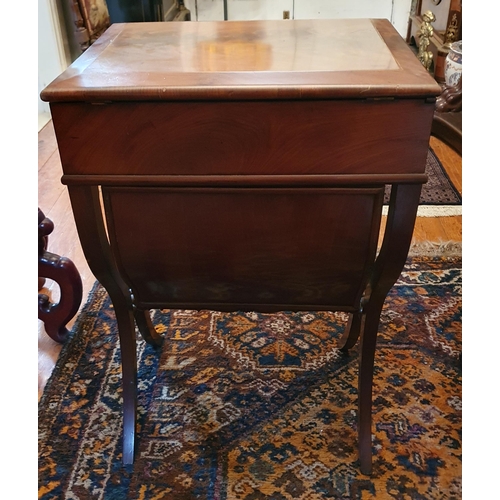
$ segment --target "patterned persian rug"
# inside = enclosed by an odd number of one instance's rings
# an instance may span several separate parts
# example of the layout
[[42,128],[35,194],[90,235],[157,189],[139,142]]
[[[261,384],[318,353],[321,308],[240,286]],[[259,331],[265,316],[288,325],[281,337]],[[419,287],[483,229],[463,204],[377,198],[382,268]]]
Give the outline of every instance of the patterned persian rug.
[[[426,173],[428,177],[428,181],[422,187],[418,215],[425,217],[447,216],[454,215],[461,215],[462,211],[462,196],[453,184],[441,163],[432,149],[433,148],[429,148],[426,164]],[[389,202],[390,192],[390,188],[388,187],[385,194],[384,201],[385,205]]]
[[411,257],[385,304],[381,320],[374,381],[373,430],[374,473],[370,478],[359,473],[357,454],[357,350],[345,356],[335,348],[345,326],[345,314],[300,312],[269,314],[174,310],[155,311],[153,321],[166,340],[158,351],[139,339],[139,442],[134,466],[121,466],[121,418],[120,353],[112,305],[102,286],[96,285],[65,347],[39,404],[39,498],[46,499],[290,500],[351,499],[381,499],[444,500],[461,498],[461,259],[457,257]]

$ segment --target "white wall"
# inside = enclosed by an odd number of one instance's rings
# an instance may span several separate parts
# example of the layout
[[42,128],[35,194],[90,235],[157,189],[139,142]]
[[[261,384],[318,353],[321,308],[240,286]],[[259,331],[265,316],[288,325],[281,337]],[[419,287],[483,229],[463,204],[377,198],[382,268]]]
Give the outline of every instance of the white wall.
[[38,0],[38,103],[39,131],[50,118],[50,113],[48,104],[42,101],[39,96],[40,92],[65,69],[67,65],[62,38],[62,32],[56,4],[54,0]]
[[[226,0],[228,20],[250,20],[283,19],[283,11],[290,11],[290,19],[341,18],[385,18],[390,20],[402,37],[406,38],[409,17],[411,5],[411,0]],[[185,0],[186,7],[191,10],[192,20],[204,21],[211,20],[224,20],[224,0]]]
[[436,22],[432,23],[432,25],[436,31],[442,31],[446,30],[450,5],[450,0],[443,0],[437,5],[431,0],[422,0],[421,12],[424,13],[425,11],[430,10],[435,14],[436,18]]
[[283,19],[283,11],[289,11],[291,20],[293,18],[294,0],[227,0],[227,4],[228,20],[255,20],[278,19]]

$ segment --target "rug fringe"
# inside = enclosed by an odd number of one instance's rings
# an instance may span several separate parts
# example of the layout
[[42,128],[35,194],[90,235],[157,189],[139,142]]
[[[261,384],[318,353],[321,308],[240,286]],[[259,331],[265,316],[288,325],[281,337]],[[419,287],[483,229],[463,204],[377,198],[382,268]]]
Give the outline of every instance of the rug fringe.
[[[455,206],[451,205],[436,206],[432,205],[420,205],[418,208],[417,217],[442,217],[457,216],[462,215],[462,206],[460,205]],[[388,205],[383,205],[382,215],[388,215]]]
[[409,256],[429,256],[433,257],[437,256],[442,257],[462,257],[462,242],[448,241],[446,242],[421,242],[412,244],[409,251]]
[[417,216],[420,217],[440,217],[457,216],[462,215],[462,206],[436,206],[420,205],[418,209]]

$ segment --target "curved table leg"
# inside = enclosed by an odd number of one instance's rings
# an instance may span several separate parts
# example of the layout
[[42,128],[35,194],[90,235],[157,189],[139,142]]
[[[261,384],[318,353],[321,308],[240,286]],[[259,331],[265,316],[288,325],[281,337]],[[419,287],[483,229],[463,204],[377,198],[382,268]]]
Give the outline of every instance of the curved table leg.
[[361,341],[359,363],[358,390],[358,409],[359,413],[358,424],[358,441],[360,465],[360,469],[362,473],[367,475],[371,474],[372,466],[372,445],[371,438],[372,416],[372,392],[374,361],[379,323],[383,302],[377,305],[372,304],[365,317],[364,326]]
[[361,472],[367,475],[371,474],[372,466],[371,427],[372,421],[372,391],[374,360],[378,330],[382,308],[388,293],[400,275],[405,263],[410,245],[420,197],[421,185],[393,185],[385,233],[380,253],[376,260],[373,272],[367,289],[370,293],[366,300],[364,325],[362,329],[360,355],[358,387],[358,441]]
[[349,314],[349,320],[343,335],[340,341],[340,345],[339,349],[345,353],[355,345],[364,327],[365,315],[363,312],[357,312]]
[[138,327],[140,333],[144,340],[149,344],[157,347],[162,345],[163,339],[156,331],[152,323],[150,314],[148,310],[134,310],[134,317]]
[[137,399],[137,366],[136,339],[133,306],[133,301],[128,287],[121,278],[116,268],[111,254],[101,211],[98,189],[94,186],[68,186],[70,197],[80,239],[86,258],[93,273],[107,291],[114,306],[117,322],[120,343],[122,374],[123,408],[123,449],[122,460],[123,464],[132,464],[134,460],[136,433]]
[[127,307],[123,307],[119,300],[114,300],[114,304],[120,342],[122,373],[123,409],[123,454],[122,458],[123,464],[131,464],[134,462],[136,431],[137,403],[137,370],[136,349],[135,326],[132,312]]

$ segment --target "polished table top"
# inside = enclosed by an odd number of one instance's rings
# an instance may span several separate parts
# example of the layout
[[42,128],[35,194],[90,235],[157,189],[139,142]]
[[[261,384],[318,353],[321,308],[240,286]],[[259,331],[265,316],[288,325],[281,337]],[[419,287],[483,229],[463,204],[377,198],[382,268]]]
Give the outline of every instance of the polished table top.
[[436,96],[440,89],[393,27],[388,20],[352,19],[325,20],[253,21],[114,24],[74,63],[41,94],[45,101],[139,100],[234,99],[282,99],[406,96]]

